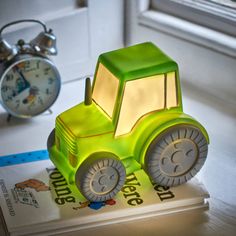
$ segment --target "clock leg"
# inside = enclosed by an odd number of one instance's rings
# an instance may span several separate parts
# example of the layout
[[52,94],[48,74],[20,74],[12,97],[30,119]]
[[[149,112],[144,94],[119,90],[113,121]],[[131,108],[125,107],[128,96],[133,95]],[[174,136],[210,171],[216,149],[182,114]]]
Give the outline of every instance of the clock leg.
[[49,108],[48,110],[51,115],[53,113],[51,109]]

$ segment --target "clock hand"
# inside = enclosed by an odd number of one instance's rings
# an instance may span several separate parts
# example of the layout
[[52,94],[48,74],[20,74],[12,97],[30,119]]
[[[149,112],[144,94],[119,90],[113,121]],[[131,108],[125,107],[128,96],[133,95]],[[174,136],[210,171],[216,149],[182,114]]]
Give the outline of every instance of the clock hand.
[[14,97],[21,93],[27,89],[31,88],[30,87],[29,84],[25,84],[23,80],[20,78],[19,77],[16,81],[16,90],[14,90],[12,96]]
[[22,87],[21,86],[18,92],[19,93],[23,91],[25,89],[30,87],[30,84],[26,79],[22,72],[17,65],[16,67],[15,67],[18,74],[19,74],[20,78],[23,82],[24,83]]

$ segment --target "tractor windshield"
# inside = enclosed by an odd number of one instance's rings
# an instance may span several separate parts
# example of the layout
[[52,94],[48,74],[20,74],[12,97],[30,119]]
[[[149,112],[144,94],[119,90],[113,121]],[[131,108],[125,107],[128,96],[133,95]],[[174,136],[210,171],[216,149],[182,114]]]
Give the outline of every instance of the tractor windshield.
[[114,108],[118,90],[119,84],[119,80],[104,66],[100,63],[97,72],[94,85],[92,97],[95,102],[103,109],[110,118],[112,118],[112,116]]
[[131,131],[137,121],[144,115],[157,110],[169,109],[178,105],[177,98],[176,88],[176,84],[175,72],[170,73],[152,76],[130,81],[127,81],[124,89],[124,93],[117,127],[116,132],[116,136],[122,135],[127,133]]

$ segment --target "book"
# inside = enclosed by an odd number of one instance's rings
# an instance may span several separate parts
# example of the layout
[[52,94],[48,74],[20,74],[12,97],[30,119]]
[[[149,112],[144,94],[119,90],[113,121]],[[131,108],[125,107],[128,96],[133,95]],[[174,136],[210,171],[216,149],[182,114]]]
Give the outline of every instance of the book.
[[89,202],[75,189],[66,183],[65,179],[48,158],[47,151],[40,151],[20,154],[0,158],[0,202],[2,218],[4,222],[7,235],[51,235],[59,233],[73,231],[82,229],[149,217],[159,215],[167,214],[201,208],[207,209],[208,205],[206,199],[210,196],[205,188],[196,178],[191,180],[187,183],[176,187],[164,187],[160,185],[151,183],[148,177],[142,169],[127,176],[125,184],[122,189],[115,198],[102,202]]

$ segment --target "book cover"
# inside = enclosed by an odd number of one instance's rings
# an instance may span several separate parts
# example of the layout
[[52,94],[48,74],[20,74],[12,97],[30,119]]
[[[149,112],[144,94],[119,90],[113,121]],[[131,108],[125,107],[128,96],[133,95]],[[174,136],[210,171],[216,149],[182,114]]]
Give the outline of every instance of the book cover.
[[7,158],[6,164],[0,167],[0,204],[7,230],[10,235],[46,235],[55,234],[59,232],[65,232],[97,226],[158,215],[182,211],[191,209],[207,207],[205,199],[210,196],[203,185],[194,179],[183,185],[176,187],[164,187],[157,184],[152,184],[146,174],[141,170],[127,176],[125,184],[122,189],[115,198],[102,202],[90,202],[80,195],[78,191],[67,184],[64,178],[47,157],[43,158],[36,158],[33,161],[27,160],[29,153],[20,154],[23,161],[19,161],[18,156],[14,156]]

